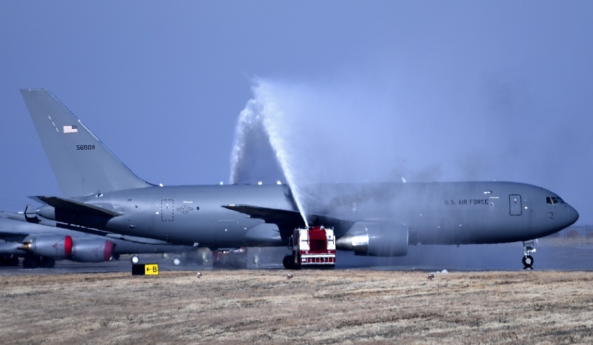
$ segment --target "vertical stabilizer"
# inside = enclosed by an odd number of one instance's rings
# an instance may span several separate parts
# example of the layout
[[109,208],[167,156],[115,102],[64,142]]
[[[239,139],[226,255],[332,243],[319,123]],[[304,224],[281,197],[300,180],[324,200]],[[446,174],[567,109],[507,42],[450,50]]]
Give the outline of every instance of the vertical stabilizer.
[[125,189],[149,187],[151,185],[139,178],[126,166],[89,130],[83,125],[81,121],[64,106],[55,96],[45,89],[22,89],[21,92],[47,156],[62,192],[65,197],[81,196],[93,193],[106,192]]

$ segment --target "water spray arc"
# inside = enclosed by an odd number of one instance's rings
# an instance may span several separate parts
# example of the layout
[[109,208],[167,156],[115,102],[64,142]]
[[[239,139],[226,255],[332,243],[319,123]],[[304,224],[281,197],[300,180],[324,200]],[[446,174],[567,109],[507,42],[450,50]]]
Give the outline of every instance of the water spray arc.
[[255,100],[253,99],[248,101],[247,105],[241,112],[238,119],[235,134],[235,141],[231,155],[231,172],[229,182],[232,184],[237,184],[242,182],[242,174],[247,157],[249,148],[248,148],[250,140],[254,135],[255,131],[261,130],[259,124],[253,111],[255,106]]
[[264,84],[260,83],[253,88],[255,98],[248,101],[247,105],[239,115],[235,137],[235,143],[231,155],[231,168],[230,183],[240,183],[249,153],[249,148],[251,141],[255,140],[260,135],[265,135],[274,153],[276,160],[279,165],[290,188],[296,205],[307,227],[308,227],[308,222],[302,202],[302,197],[295,173],[296,166],[292,161],[290,153],[285,141],[282,135],[285,123],[286,115],[272,100],[271,94],[266,89]]

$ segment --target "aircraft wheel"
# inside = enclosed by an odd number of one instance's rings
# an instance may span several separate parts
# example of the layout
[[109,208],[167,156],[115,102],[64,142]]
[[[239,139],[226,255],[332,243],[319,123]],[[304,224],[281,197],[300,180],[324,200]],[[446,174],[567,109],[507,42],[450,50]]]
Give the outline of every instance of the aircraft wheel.
[[38,264],[36,259],[32,257],[25,257],[23,261],[23,268],[33,269],[38,267]]
[[283,259],[283,264],[286,269],[293,269],[293,259],[292,255],[286,255]]
[[51,268],[55,267],[55,260],[51,258],[44,257],[40,257],[39,260],[39,267],[46,268]]
[[172,261],[173,265],[178,266],[182,263],[181,262],[180,258],[176,257],[174,257]]
[[524,269],[532,269],[532,268],[534,261],[533,257],[531,255],[527,255],[523,257],[522,261],[524,265]]
[[132,255],[130,258],[131,263],[134,264],[138,264],[140,262],[140,258],[136,255]]
[[11,266],[18,266],[19,264],[19,257],[17,256],[12,256],[9,260],[10,267]]

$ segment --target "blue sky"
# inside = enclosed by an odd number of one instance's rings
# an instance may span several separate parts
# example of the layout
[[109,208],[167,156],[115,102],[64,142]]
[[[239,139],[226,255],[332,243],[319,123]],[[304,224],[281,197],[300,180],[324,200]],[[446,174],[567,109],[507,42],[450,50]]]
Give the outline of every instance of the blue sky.
[[[297,154],[307,158],[307,164],[331,162],[341,179],[399,180],[401,174],[409,180],[509,180],[531,183],[553,190],[579,210],[582,224],[593,224],[591,208],[593,165],[591,134],[593,124],[593,3],[584,1],[558,2],[536,1],[447,2],[385,1],[256,1],[252,2],[60,1],[44,2],[0,1],[0,105],[5,125],[0,127],[1,169],[0,210],[23,210],[29,195],[61,195],[21,97],[18,88],[47,87],[87,125],[111,150],[139,176],[150,182],[167,184],[215,184],[229,179],[231,154],[238,116],[253,96],[254,77],[263,78],[273,86],[276,101],[302,122],[290,128],[330,138],[333,144],[316,151],[303,147]],[[369,172],[366,177],[342,173],[358,168]]]

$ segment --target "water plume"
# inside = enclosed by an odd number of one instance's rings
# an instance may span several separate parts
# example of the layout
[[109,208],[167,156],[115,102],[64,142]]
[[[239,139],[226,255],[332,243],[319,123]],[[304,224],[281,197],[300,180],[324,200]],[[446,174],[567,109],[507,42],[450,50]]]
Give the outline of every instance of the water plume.
[[257,148],[262,146],[261,142],[263,138],[267,139],[268,147],[272,149],[277,164],[280,168],[286,181],[290,187],[296,205],[306,225],[308,226],[307,218],[302,203],[299,185],[296,180],[295,172],[296,164],[284,136],[287,117],[283,111],[274,101],[271,93],[265,82],[260,81],[253,88],[255,98],[248,101],[246,106],[240,114],[236,130],[235,143],[231,156],[231,171],[230,182],[234,184],[248,182],[248,166],[255,156],[259,155]]

